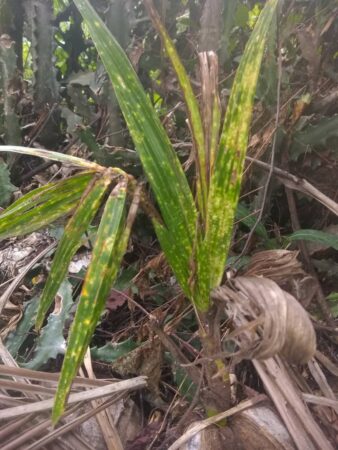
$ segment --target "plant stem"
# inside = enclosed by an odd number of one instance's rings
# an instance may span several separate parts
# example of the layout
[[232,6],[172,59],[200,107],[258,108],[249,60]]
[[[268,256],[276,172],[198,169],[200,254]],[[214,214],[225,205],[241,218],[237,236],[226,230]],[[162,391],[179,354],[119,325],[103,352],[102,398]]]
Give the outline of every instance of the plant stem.
[[213,356],[221,353],[220,319],[219,310],[213,304],[207,313],[199,313],[200,323],[200,340],[201,338],[203,356],[211,361],[205,367],[205,372],[208,391],[207,395],[204,395],[204,405],[209,415],[211,415],[226,410],[231,407],[230,390],[230,385],[229,368],[222,359]]

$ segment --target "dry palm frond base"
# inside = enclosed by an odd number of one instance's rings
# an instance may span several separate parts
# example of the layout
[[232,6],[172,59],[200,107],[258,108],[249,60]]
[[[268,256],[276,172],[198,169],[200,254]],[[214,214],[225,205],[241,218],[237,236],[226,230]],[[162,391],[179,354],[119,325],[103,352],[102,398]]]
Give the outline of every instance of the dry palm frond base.
[[[71,393],[68,400],[68,407],[60,423],[54,428],[50,419],[50,410],[53,405],[53,398],[58,380],[58,374],[34,371],[17,367],[7,350],[1,343],[0,354],[2,361],[0,368],[0,436],[1,448],[6,450],[15,449],[27,449],[31,450],[40,448],[65,449],[98,449],[121,450],[126,441],[133,439],[139,430],[135,424],[126,397],[126,393],[144,388],[146,384],[146,378],[141,376],[128,380],[120,381],[91,379],[78,377],[74,381]],[[94,419],[99,423],[100,429]]]
[[[203,441],[209,441],[207,426],[221,420],[225,417],[230,417],[230,423],[237,440],[241,443],[238,448],[249,450],[265,448],[273,449],[332,450],[337,442],[337,431],[334,426],[338,405],[337,399],[316,359],[325,364],[325,356],[316,351],[316,334],[308,314],[296,298],[280,286],[287,288],[307,277],[297,259],[297,252],[277,250],[258,253],[253,257],[247,270],[240,276],[231,279],[223,286],[215,290],[212,295],[217,308],[233,324],[232,331],[223,336],[223,357],[232,356],[233,366],[245,359],[251,360],[272,402],[270,405],[265,402],[258,404],[246,405],[247,399],[237,405],[246,410],[239,413],[234,407],[210,419],[195,424],[176,442],[172,445],[171,449],[185,449],[184,443],[199,442],[194,448],[201,450],[209,448]],[[310,388],[303,376],[308,364],[308,377],[315,381],[315,392]],[[324,365],[330,370],[330,363]]]

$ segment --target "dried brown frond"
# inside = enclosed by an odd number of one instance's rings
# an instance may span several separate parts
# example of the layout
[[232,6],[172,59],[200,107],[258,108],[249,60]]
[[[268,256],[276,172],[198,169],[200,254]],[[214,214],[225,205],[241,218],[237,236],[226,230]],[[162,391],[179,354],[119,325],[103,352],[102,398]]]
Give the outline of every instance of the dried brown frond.
[[[53,398],[58,380],[59,374],[46,373],[17,367],[15,362],[0,340],[0,376],[0,387],[2,394],[0,398],[0,440],[2,449],[36,449],[41,448],[48,444],[52,447],[70,449],[75,448],[97,448],[93,443],[98,436],[98,441],[102,441],[102,431],[98,427],[88,435],[85,431],[93,417],[101,417],[105,410],[110,426],[106,426],[104,430],[106,441],[108,431],[110,444],[112,440],[112,427],[117,427],[123,441],[134,437],[136,421],[127,423],[123,416],[128,414],[124,398],[129,387],[123,392],[119,390],[120,384],[113,381],[90,379],[75,377],[70,397],[74,399],[77,405],[70,405],[67,409],[57,428],[53,428],[49,410],[53,404]],[[145,377],[137,378],[142,384],[135,385],[132,389],[145,385]],[[123,448],[115,445],[117,441],[115,436],[114,446],[108,447],[113,449]],[[92,399],[100,399],[97,403],[93,405]],[[126,379],[123,383],[131,381]]]
[[295,251],[291,251],[280,249],[275,250],[270,250],[259,252],[253,255],[245,271],[245,276],[260,276],[269,278],[277,283],[284,282],[287,278],[305,274],[300,262],[297,258],[299,252]]
[[224,286],[214,290],[213,299],[224,302],[224,306],[228,316],[231,317],[236,326],[237,330],[229,335],[227,339],[235,340],[240,349],[238,356],[247,359],[266,359],[280,353],[291,363],[304,364],[313,357],[316,349],[316,338],[314,330],[306,312],[293,296],[284,291],[272,280],[259,277],[237,277]]

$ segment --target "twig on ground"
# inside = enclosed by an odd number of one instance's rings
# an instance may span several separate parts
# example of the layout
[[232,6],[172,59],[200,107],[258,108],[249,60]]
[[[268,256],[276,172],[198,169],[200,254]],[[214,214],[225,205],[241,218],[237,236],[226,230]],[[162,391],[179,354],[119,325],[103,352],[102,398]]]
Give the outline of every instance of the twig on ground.
[[[111,417],[106,409],[100,411],[100,406],[102,405],[102,401],[98,400],[92,400],[91,404],[94,410],[99,409],[95,417],[100,428],[105,442],[108,450],[123,450],[123,446],[119,434]],[[89,379],[96,379],[92,366],[90,350],[88,347],[85,357],[84,363]],[[82,368],[79,375],[84,376]]]
[[[22,429],[20,434],[13,439],[8,442],[1,447],[2,450],[11,450],[19,448],[23,448],[23,446],[26,446],[29,441],[33,439],[42,434],[46,435],[46,437],[49,437],[47,429],[53,425],[51,419],[46,419],[38,423],[34,424],[36,425],[30,427],[26,430]],[[80,405],[76,405],[66,411],[63,417],[65,417],[77,411]],[[30,417],[30,421],[33,421],[34,414],[27,416]],[[20,423],[17,420],[16,423]]]
[[[70,404],[86,400],[87,401],[111,395],[111,394],[123,391],[139,389],[147,386],[147,377],[143,376],[140,376],[135,378],[114,383],[101,387],[82,392],[71,394],[68,399],[68,404]],[[11,408],[0,410],[0,420],[18,416],[29,413],[47,410],[52,408],[54,403],[54,399],[49,399],[29,404]]]
[[[326,207],[332,212],[338,216],[338,203],[328,197],[316,188],[310,183],[306,180],[298,177],[286,171],[276,167],[274,167],[273,172],[282,183],[289,188],[303,193],[313,198]],[[256,159],[250,157],[246,157],[246,161],[247,160],[253,163],[261,168],[266,171],[270,171],[270,165],[266,163]]]
[[312,376],[313,377],[325,398],[332,400],[336,402],[334,406],[332,406],[336,413],[337,415],[338,413],[338,402],[336,396],[328,382],[320,366],[315,359],[313,359],[308,363],[308,367]]
[[303,399],[308,403],[316,404],[319,405],[324,406],[328,406],[334,408],[337,412],[338,406],[338,400],[332,399],[325,397],[309,394],[303,393],[305,394],[302,394]]
[[317,350],[315,356],[315,357],[330,373],[338,377],[338,367],[328,358],[322,353],[321,352]]
[[[0,375],[4,375],[19,378],[25,378],[33,380],[44,381],[44,382],[48,381],[57,383],[59,381],[60,373],[52,373],[37,371],[29,369],[22,368],[17,366],[11,367],[7,365],[1,365],[0,363]],[[73,381],[73,386],[96,387],[105,386],[109,385],[111,381],[104,380],[100,379],[101,380],[96,379],[96,380],[85,379],[81,377],[75,377]],[[0,340],[0,357],[5,364],[7,363],[4,357],[3,349],[5,349],[3,345]],[[9,351],[6,348],[7,353]]]
[[47,435],[42,437],[41,439],[35,442],[30,446],[25,449],[28,450],[35,450],[43,446],[68,432],[78,426],[92,417],[97,414],[99,414],[119,400],[120,399],[115,397],[108,400],[100,405],[77,417],[73,420],[56,429]]
[[299,450],[309,449],[333,450],[333,447],[318,424],[318,420],[314,418],[310,411],[304,402],[302,397],[302,393],[291,378],[287,370],[287,364],[283,362],[281,358],[275,356],[264,361],[252,360],[254,366],[264,385],[266,392],[270,397],[295,443]]
[[209,426],[214,424],[222,420],[247,409],[256,404],[267,399],[265,394],[260,394],[255,397],[249,400],[244,401],[240,403],[236,406],[224,412],[218,414],[214,416],[199,422],[193,426],[188,430],[177,440],[170,446],[168,450],[176,450],[180,448],[184,444],[188,441],[196,434]]
[[39,385],[30,384],[18,382],[18,381],[3,379],[1,377],[0,382],[0,388],[3,389],[24,392],[33,392],[37,394],[42,395],[52,396],[55,394],[56,388],[47,387]]

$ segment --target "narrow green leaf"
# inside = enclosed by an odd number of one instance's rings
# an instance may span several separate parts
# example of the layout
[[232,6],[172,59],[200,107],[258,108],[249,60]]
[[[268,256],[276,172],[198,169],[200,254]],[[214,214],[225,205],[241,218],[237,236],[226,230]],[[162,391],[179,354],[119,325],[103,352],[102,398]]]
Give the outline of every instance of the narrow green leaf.
[[[227,254],[229,248],[234,217],[238,201],[252,113],[255,92],[262,59],[266,42],[277,5],[278,0],[269,0],[262,11],[248,42],[235,78],[227,110],[221,137],[219,150],[216,158],[214,172],[212,176],[209,197],[206,230],[205,238],[200,252],[201,266],[205,264],[210,268],[209,277],[201,276],[196,294],[196,300],[202,309],[208,308],[209,299],[203,298],[207,289],[201,285],[209,282],[209,289],[216,287],[221,282]],[[200,296],[199,289],[202,293]]]
[[155,220],[153,220],[153,223],[159,242],[168,262],[172,268],[175,276],[183,291],[191,299],[191,290],[189,284],[190,271],[189,270],[189,261],[183,258],[182,257],[179,241],[167,228]]
[[287,237],[289,240],[294,241],[300,240],[311,241],[322,245],[326,247],[331,247],[338,251],[338,236],[333,234],[317,230],[305,229],[296,231]]
[[76,175],[60,181],[52,182],[31,191],[21,197],[9,206],[1,213],[0,218],[2,218],[9,214],[17,213],[21,214],[31,209],[35,208],[39,205],[51,199],[51,195],[55,193],[60,194],[60,198],[66,193],[70,191],[75,191],[77,187],[80,193],[92,178],[94,176],[94,172],[83,172]]
[[[238,203],[236,212],[235,216],[236,220],[240,221],[250,229],[251,229],[255,226],[256,222],[256,215],[251,213],[253,212],[251,210],[242,203]],[[268,240],[269,236],[267,231],[264,225],[260,222],[259,222],[255,229],[255,233],[260,237],[265,240]]]
[[47,311],[53,301],[59,287],[66,275],[70,261],[81,244],[81,238],[84,233],[97,212],[103,196],[111,182],[111,173],[109,170],[98,179],[94,179],[89,185],[84,193],[76,210],[67,225],[54,256],[49,276],[42,294],[36,321],[36,329],[40,329]]
[[67,215],[76,207],[79,197],[70,192],[67,196],[61,199],[54,199],[45,203],[46,204],[41,205],[34,210],[31,210],[22,216],[15,215],[15,219],[8,227],[9,218],[1,224],[5,227],[0,236],[2,239],[14,236],[20,236],[25,235],[37,230],[45,227],[59,218]]
[[93,177],[94,173],[83,173],[67,179],[41,187],[27,194],[19,199],[7,208],[0,216],[0,238],[4,239],[9,237],[25,235],[48,225],[57,219],[66,215],[75,208],[85,189],[88,184]]
[[210,177],[214,170],[214,166],[218,148],[220,128],[221,126],[221,114],[220,101],[218,95],[215,93],[213,98],[211,126],[210,141]]
[[49,160],[55,161],[74,166],[96,171],[103,171],[106,169],[96,163],[88,161],[84,159],[69,155],[57,152],[41,149],[32,148],[17,146],[7,145],[5,146],[0,146],[0,152],[12,153],[16,153],[33,156],[40,157]]
[[93,8],[87,0],[73,0],[85,20],[91,35],[111,80],[122,111],[139,155],[147,177],[154,192],[166,226],[176,238],[182,259],[188,265],[192,250],[197,213],[193,197],[181,165],[171,145],[168,137],[130,62],[123,51]]
[[198,103],[193,91],[189,78],[175,47],[160,18],[153,5],[152,1],[144,0],[149,15],[156,29],[160,35],[167,54],[176,73],[184,97],[187,110],[192,133],[197,152],[196,170],[198,175],[197,192],[198,198],[201,199],[200,210],[204,218],[205,215],[208,191],[206,153],[203,126]]
[[67,350],[62,368],[60,379],[55,399],[52,418],[54,423],[58,421],[64,410],[64,405],[73,379],[81,363],[103,308],[110,288],[118,272],[123,255],[126,250],[128,239],[123,229],[126,189],[124,183],[116,186],[106,203],[104,211],[98,231],[96,242],[93,251],[91,262],[88,268],[81,294],[76,314],[70,333]]

